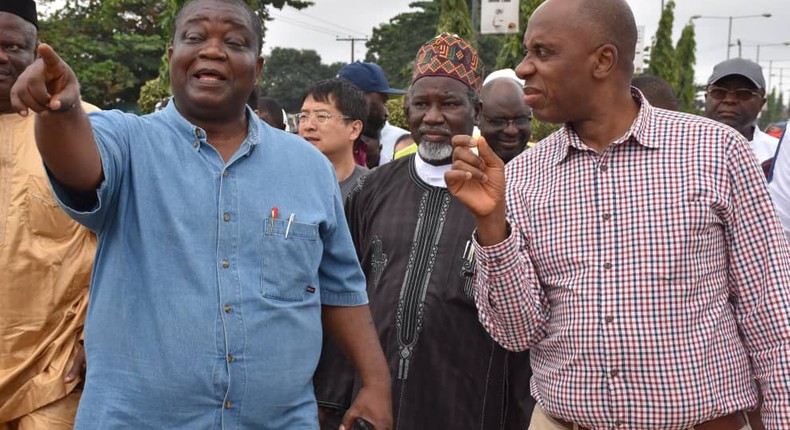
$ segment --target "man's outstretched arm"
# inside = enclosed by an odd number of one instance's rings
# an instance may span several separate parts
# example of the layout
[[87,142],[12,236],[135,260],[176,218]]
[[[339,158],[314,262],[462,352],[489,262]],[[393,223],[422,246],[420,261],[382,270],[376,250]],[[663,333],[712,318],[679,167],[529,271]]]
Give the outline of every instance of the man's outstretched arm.
[[78,191],[93,191],[101,184],[103,177],[100,155],[95,143],[90,122],[80,103],[80,94],[79,83],[75,75],[66,62],[61,59],[49,45],[41,44],[37,49],[39,58],[20,75],[11,91],[11,105],[21,115],[28,115],[31,110],[39,114],[36,118],[35,129],[36,141],[43,160],[54,177],[65,186]]

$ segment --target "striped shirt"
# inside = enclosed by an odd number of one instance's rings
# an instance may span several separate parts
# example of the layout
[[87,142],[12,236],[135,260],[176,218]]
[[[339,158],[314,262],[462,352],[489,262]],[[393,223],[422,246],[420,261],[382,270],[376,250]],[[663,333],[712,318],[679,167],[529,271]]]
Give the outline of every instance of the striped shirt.
[[504,242],[486,248],[476,244],[478,260],[475,293],[480,319],[493,338],[512,351],[532,348],[532,394],[549,415],[597,429],[681,429],[740,410],[756,407],[756,377],[764,391],[763,419],[768,429],[790,429],[790,263],[787,242],[780,227],[762,174],[745,139],[730,128],[704,118],[653,108],[635,91],[642,108],[629,130],[600,154],[587,147],[568,125],[507,165],[508,220],[512,232]]

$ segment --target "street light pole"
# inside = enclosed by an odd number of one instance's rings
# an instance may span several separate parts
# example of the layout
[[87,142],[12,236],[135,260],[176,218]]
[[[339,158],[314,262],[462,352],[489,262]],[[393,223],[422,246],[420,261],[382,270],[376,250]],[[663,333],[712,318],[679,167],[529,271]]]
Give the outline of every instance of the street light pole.
[[727,53],[726,58],[729,59],[730,57],[730,53],[732,30],[732,25],[733,19],[749,18],[753,18],[762,17],[769,18],[772,16],[771,13],[764,13],[759,15],[752,15],[730,16],[712,16],[694,15],[689,19],[693,20],[701,18],[720,19],[727,19],[728,21]]
[[733,16],[729,16],[728,34],[727,47],[727,54],[726,59],[730,59],[730,50],[731,42],[732,26]]

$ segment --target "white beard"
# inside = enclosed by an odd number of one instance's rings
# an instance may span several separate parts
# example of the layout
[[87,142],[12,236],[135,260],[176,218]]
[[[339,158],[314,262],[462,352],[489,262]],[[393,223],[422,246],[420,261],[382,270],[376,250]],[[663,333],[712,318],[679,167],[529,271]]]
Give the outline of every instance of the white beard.
[[452,159],[453,147],[450,145],[442,143],[428,142],[423,141],[418,144],[418,153],[423,160],[427,162],[433,162],[448,161],[444,164],[450,164]]

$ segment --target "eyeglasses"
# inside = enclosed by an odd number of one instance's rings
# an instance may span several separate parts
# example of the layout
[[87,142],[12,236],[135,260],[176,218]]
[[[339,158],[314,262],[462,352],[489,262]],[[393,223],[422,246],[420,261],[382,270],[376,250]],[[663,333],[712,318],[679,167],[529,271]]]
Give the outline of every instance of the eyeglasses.
[[504,129],[508,127],[511,123],[517,128],[523,127],[529,124],[532,117],[530,116],[521,116],[514,118],[492,118],[484,115],[484,119],[493,127],[499,129]]
[[744,102],[752,100],[755,97],[760,95],[760,93],[749,89],[741,88],[742,89],[729,90],[725,88],[714,86],[710,86],[707,90],[707,94],[711,97],[716,100],[723,100],[730,94],[734,94],[736,100]]
[[312,118],[319,124],[324,124],[330,119],[335,117],[347,120],[352,118],[346,115],[336,115],[328,113],[322,112],[318,112],[314,113],[301,113],[297,115],[298,124],[306,121]]

